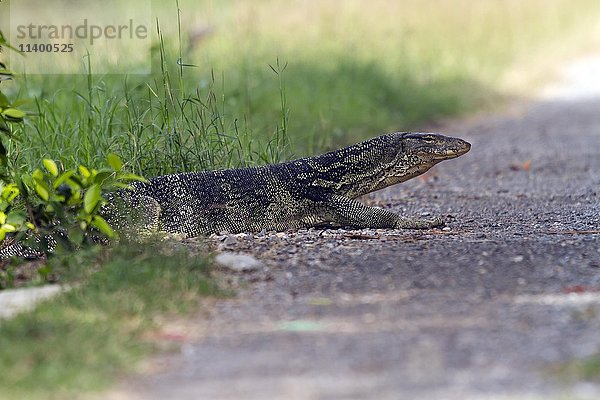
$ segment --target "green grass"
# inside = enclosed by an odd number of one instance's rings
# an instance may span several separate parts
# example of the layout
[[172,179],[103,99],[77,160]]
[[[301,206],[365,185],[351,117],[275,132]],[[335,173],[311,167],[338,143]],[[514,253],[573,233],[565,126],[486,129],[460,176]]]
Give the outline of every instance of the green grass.
[[[155,318],[192,312],[199,308],[203,296],[222,295],[209,276],[207,258],[190,256],[189,251],[176,247],[165,253],[167,247],[148,244],[144,246],[121,245],[111,251],[97,249],[93,254],[58,257],[52,261],[54,273],[70,276],[73,289],[53,300],[40,305],[35,311],[19,315],[11,320],[0,322],[0,389],[0,399],[51,399],[74,398],[77,393],[103,388],[123,371],[135,371],[139,360],[156,349],[156,343],[142,339],[142,335],[155,327]],[[100,263],[104,266],[94,273]]]

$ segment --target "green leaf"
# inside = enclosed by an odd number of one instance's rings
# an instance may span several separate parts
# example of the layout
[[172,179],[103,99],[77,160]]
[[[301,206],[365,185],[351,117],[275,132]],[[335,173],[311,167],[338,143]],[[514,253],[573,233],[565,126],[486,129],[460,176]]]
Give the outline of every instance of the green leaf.
[[31,99],[25,98],[21,99],[19,99],[12,102],[12,106],[14,107],[18,107],[20,106],[31,102]]
[[26,113],[18,109],[12,108],[7,108],[2,111],[2,116],[6,118],[8,120],[13,122],[17,122],[22,121],[24,117],[25,119]]
[[122,189],[130,190],[134,188],[133,187],[131,184],[122,183],[120,182],[116,182],[111,185],[111,188]]
[[28,191],[27,192],[27,187],[32,188],[34,185],[33,177],[28,174],[22,174],[20,179],[22,183],[19,187],[20,189],[24,191],[24,195],[26,196]]
[[68,184],[70,185],[72,189],[71,196],[68,201],[69,206],[70,205],[76,205],[80,203],[81,201],[81,189],[79,186],[75,186],[75,183],[69,179]]
[[35,190],[42,200],[47,201],[49,200],[49,191],[47,187],[44,182],[37,182],[35,186]]
[[83,188],[85,185],[79,175],[73,174],[70,178],[66,180],[66,184],[67,183],[73,187],[79,189]]
[[116,171],[121,171],[122,167],[123,167],[123,163],[117,154],[111,153],[107,156],[107,163]]
[[10,224],[3,224],[1,228],[7,232],[14,232],[18,229],[16,227]]
[[4,108],[10,105],[10,103],[7,97],[1,92],[0,93],[0,107]]
[[39,169],[37,169],[32,173],[31,177],[34,181],[39,182],[43,182],[44,180],[44,176],[43,172]]
[[19,190],[16,184],[12,183],[11,183],[2,188],[1,195],[1,197],[7,201],[8,203],[12,203],[12,202],[19,194]]
[[87,214],[92,214],[97,205],[102,199],[101,194],[101,189],[99,184],[93,184],[86,192],[84,196],[84,209]]
[[16,226],[20,226],[26,223],[26,217],[23,213],[16,211],[11,211],[8,215],[6,221],[8,224]]
[[66,181],[68,181],[75,172],[74,170],[67,170],[58,177],[55,181],[53,185],[54,189],[58,188],[60,185]]
[[49,159],[43,159],[43,164],[44,166],[52,176],[57,177],[58,175],[58,168],[56,164],[53,160]]
[[131,173],[121,173],[117,175],[117,179],[121,181],[140,181],[146,183],[150,182],[145,178],[141,176]]
[[86,179],[90,177],[91,175],[89,169],[82,165],[79,165],[79,170],[82,176]]
[[112,175],[115,173],[113,171],[109,171],[101,170],[94,176],[94,182],[99,184],[102,185],[105,181],[107,179]]
[[112,238],[116,236],[115,232],[109,224],[101,217],[97,215],[95,215],[92,220],[91,225],[107,236],[107,237]]

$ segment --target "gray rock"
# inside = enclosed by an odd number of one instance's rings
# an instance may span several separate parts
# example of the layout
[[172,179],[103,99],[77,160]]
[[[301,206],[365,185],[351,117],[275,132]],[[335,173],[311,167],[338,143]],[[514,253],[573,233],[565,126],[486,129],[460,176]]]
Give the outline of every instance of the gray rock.
[[68,289],[57,285],[47,285],[42,287],[22,288],[6,290],[0,292],[0,319],[5,318],[9,318],[19,313],[33,309],[38,302],[52,297]]
[[221,266],[236,272],[249,272],[259,270],[263,265],[260,261],[250,255],[246,254],[241,254],[229,252],[222,252],[215,257],[215,261]]
[[227,246],[231,245],[235,245],[238,241],[238,238],[234,235],[229,235],[224,239],[223,243]]

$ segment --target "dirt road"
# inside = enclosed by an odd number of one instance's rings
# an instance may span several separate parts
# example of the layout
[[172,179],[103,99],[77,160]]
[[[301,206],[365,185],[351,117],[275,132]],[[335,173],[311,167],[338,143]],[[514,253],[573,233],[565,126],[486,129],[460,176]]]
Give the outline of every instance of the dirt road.
[[425,180],[419,178],[374,195],[367,201],[412,216],[446,216],[450,231],[314,231],[232,239],[226,246],[231,250],[257,252],[268,268],[252,274],[240,275],[239,297],[217,303],[209,318],[194,321],[201,333],[197,342],[184,344],[182,353],[169,359],[170,369],[123,384],[119,398],[136,399],[504,399],[600,398],[600,385],[582,382],[562,382],[552,370],[557,364],[600,352],[600,120],[600,93],[563,96],[560,87],[541,100],[510,113],[438,130],[470,140],[473,149],[466,156],[440,164]]

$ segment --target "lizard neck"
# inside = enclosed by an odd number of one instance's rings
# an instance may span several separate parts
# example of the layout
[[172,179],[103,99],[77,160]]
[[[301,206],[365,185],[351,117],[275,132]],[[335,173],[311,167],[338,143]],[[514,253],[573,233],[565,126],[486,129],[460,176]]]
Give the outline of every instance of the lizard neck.
[[[289,162],[290,169],[294,171],[296,179],[303,185],[318,187],[349,198],[355,198],[363,195],[409,179],[426,171],[434,164],[424,165],[418,157],[407,154],[403,154],[398,158],[400,151],[398,143],[392,135],[385,135],[318,156],[301,159]],[[400,173],[398,167],[399,163],[402,167]],[[393,169],[394,175],[389,174]],[[394,151],[390,151],[393,147]]]

